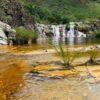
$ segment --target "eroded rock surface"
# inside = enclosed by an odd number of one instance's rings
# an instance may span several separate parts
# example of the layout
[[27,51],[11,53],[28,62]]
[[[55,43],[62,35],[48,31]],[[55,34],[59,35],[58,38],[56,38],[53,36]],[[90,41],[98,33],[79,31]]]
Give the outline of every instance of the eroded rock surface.
[[15,37],[16,35],[16,31],[15,30],[11,28],[11,26],[7,24],[0,21],[0,44],[8,44],[9,39],[11,39]]

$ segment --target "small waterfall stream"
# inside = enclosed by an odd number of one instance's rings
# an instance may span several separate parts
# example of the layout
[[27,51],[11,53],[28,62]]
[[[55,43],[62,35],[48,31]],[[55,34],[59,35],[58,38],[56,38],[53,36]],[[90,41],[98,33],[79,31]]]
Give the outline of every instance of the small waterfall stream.
[[[36,25],[37,31],[38,31],[40,35],[39,39],[42,40],[47,40],[48,39],[47,34],[52,34],[50,33],[54,34],[52,36],[52,41],[54,44],[58,44],[60,39],[62,42],[63,43],[65,43],[66,39],[67,38],[70,45],[74,45],[74,43],[76,39],[74,38],[77,38],[77,40],[80,40],[83,38],[86,38],[86,34],[83,33],[77,30],[75,30],[75,23],[74,22],[70,22],[69,27],[70,28],[68,32],[67,33],[66,26],[67,25],[46,25],[37,23]],[[78,41],[80,42],[82,41]],[[79,38],[81,39],[78,39]]]
[[84,33],[79,31],[76,29],[75,28],[75,23],[74,22],[70,22],[70,27],[69,25],[70,29],[67,33],[67,37],[71,38],[75,37],[79,37],[79,38],[83,37],[86,38],[86,34],[84,34]]
[[70,29],[67,33],[67,37],[70,45],[74,45],[75,41],[77,43],[81,43],[84,37],[85,38],[86,38],[86,34],[85,34],[81,32],[76,29],[75,28],[75,23],[74,22],[70,22],[70,26],[69,27]]
[[75,28],[74,30],[75,26],[74,23],[70,23],[70,27],[69,25],[70,29],[67,33],[67,37],[71,38],[75,37],[74,32],[75,34]]

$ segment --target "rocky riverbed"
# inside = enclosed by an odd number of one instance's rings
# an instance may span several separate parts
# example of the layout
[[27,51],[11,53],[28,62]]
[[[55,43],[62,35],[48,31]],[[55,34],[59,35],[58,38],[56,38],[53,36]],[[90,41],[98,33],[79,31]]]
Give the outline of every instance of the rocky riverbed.
[[78,79],[79,78],[70,78],[68,79],[64,79],[60,80],[54,79],[56,80],[46,80],[40,81],[42,80],[38,81],[33,79],[26,82],[26,86],[28,87],[24,87],[21,92],[20,91],[18,95],[17,93],[17,96],[20,95],[19,98],[19,100],[34,100],[32,99],[39,100],[99,100],[100,96],[99,94],[100,92],[100,85],[99,83],[91,84],[86,82],[88,81],[84,80],[83,81]]
[[[0,71],[0,91],[4,91],[6,92],[1,92],[0,97],[1,95],[3,99],[6,100],[6,93],[8,93],[7,96],[9,96],[10,100],[56,100],[99,100],[100,96],[99,97],[100,91],[100,65],[88,66],[76,66],[75,69],[69,70],[63,69],[63,66],[57,63],[62,60],[57,56],[55,56],[54,51],[50,50],[42,50],[27,52],[26,51],[22,52],[18,52],[17,54],[13,52],[14,48],[13,50],[12,48],[12,52],[9,52],[9,48],[7,51],[7,47],[4,47],[6,50],[1,53],[0,58],[0,66],[1,70]],[[74,61],[74,64],[81,63],[85,62],[88,58],[84,57],[82,58],[76,59],[76,61]],[[2,86],[6,86],[3,88],[1,88]],[[6,88],[7,91],[5,91],[5,88]],[[12,80],[14,81],[9,81]]]

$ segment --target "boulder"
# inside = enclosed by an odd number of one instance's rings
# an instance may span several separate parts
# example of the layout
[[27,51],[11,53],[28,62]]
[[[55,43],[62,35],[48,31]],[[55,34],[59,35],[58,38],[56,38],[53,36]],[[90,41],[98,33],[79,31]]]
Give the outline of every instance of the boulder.
[[7,24],[0,21],[0,44],[8,44],[9,40],[10,40],[14,39],[16,35],[16,31],[15,30],[11,28],[11,26]]

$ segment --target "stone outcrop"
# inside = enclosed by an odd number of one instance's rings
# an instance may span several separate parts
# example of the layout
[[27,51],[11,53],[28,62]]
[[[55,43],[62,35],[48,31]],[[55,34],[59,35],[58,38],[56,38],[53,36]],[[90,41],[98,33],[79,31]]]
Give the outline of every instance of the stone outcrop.
[[5,44],[5,45],[9,43],[9,41],[14,39],[16,35],[16,31],[15,30],[11,28],[11,26],[7,24],[0,21],[0,44]]
[[34,28],[34,23],[33,25],[34,21],[33,23],[31,16],[29,15],[28,14],[25,10],[24,8],[23,10],[23,8],[18,1],[19,0],[0,0],[0,20],[9,24],[10,25],[14,27],[15,26],[23,26],[28,27],[32,29]]

